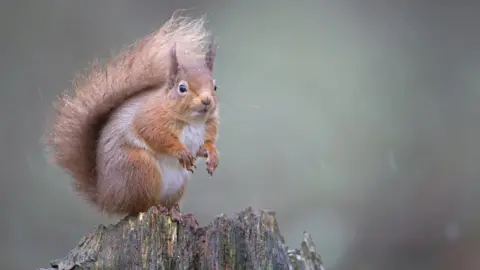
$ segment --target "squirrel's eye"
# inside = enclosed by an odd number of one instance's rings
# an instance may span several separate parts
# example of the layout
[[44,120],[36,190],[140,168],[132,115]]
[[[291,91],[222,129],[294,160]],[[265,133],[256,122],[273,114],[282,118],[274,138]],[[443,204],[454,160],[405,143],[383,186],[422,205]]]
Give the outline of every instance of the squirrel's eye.
[[180,85],[179,87],[179,91],[182,93],[186,92],[187,90],[186,86],[184,85]]
[[213,90],[214,88],[214,91],[218,91],[217,90],[216,80],[214,79],[213,78],[212,82],[214,86]]
[[181,94],[185,94],[188,90],[186,83],[182,82],[178,85],[178,92]]

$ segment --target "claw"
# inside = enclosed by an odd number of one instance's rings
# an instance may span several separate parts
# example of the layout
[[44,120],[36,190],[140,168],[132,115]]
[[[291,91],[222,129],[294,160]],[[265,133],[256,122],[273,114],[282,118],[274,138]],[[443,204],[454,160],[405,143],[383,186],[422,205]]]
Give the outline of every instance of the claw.
[[170,210],[167,208],[161,205],[157,205],[156,208],[159,213],[163,213],[168,214]]
[[216,169],[218,165],[218,154],[216,153],[212,153],[208,158],[206,161],[207,169],[207,173],[211,176],[213,176],[213,174]]
[[195,161],[195,157],[193,157],[187,150],[183,150],[185,151],[179,153],[178,156],[179,161],[182,167],[189,171],[191,171],[193,174],[193,170],[192,167],[196,168],[194,163]]
[[195,231],[199,228],[199,224],[198,222],[191,213],[187,214],[181,214],[178,204],[172,207],[172,208],[168,210],[170,212],[168,212],[172,220],[176,222],[181,223],[185,225],[190,227],[193,231]]
[[195,164],[192,164],[191,166],[187,168],[186,166],[185,169],[186,169],[192,173],[194,173],[194,169],[196,169],[197,168]]
[[185,225],[189,226],[194,231],[196,231],[198,229],[199,225],[198,221],[197,221],[193,215],[194,214],[189,213],[188,214],[184,214],[182,215],[182,219]]
[[177,209],[173,208],[172,207],[169,211],[169,214],[172,220],[180,223],[183,223],[182,215],[180,213]]

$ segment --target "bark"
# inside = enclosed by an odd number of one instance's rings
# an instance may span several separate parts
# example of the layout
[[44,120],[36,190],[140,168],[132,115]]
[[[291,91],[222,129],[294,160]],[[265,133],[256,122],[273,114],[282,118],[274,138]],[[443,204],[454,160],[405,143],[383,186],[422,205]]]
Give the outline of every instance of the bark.
[[255,213],[250,207],[228,218],[224,215],[217,216],[208,226],[200,228],[194,232],[188,227],[171,220],[169,216],[160,213],[153,207],[137,217],[126,217],[114,225],[107,227],[102,225],[86,234],[81,240],[77,247],[72,250],[63,258],[51,262],[51,268],[41,268],[37,270],[56,269],[68,270],[77,269],[316,269],[323,270],[321,258],[316,252],[311,238],[305,231],[303,240],[299,249],[288,249],[280,233],[274,212],[261,210]]

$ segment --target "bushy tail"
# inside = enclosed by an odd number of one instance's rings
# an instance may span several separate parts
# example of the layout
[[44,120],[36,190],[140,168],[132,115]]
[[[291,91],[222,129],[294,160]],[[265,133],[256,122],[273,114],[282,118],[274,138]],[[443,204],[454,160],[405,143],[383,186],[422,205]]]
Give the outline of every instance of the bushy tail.
[[192,19],[174,14],[160,29],[129,47],[102,67],[94,66],[88,75],[78,78],[74,86],[75,93],[71,96],[65,93],[60,96],[55,106],[56,113],[52,129],[47,138],[47,142],[52,154],[53,162],[62,167],[74,177],[76,190],[95,203],[97,198],[96,147],[100,132],[111,111],[133,96],[154,86],[161,86],[168,78],[170,54],[171,47],[175,44],[179,62],[194,61],[204,57],[210,38],[210,34],[204,27],[204,18]]

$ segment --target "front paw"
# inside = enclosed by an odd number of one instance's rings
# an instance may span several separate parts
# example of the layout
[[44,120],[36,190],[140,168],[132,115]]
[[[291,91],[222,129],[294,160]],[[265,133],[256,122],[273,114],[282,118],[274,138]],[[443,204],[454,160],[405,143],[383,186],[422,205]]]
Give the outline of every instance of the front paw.
[[201,157],[206,158],[208,157],[208,153],[207,149],[203,146],[201,146],[199,150],[197,152],[197,157]]
[[177,154],[177,157],[180,163],[184,168],[193,173],[193,168],[196,168],[195,164],[194,164],[196,160],[195,158],[188,150],[184,149]]
[[218,165],[219,161],[219,155],[217,151],[212,151],[214,152],[208,152],[208,157],[206,161],[206,165],[208,174],[212,176]]

